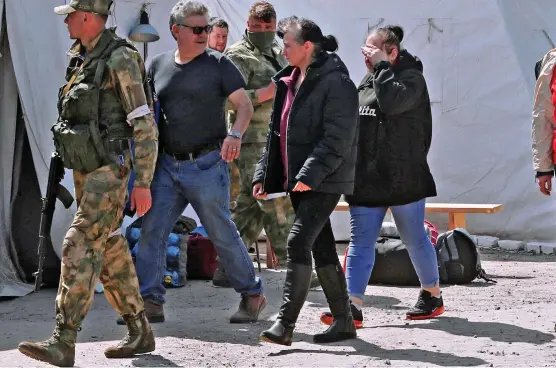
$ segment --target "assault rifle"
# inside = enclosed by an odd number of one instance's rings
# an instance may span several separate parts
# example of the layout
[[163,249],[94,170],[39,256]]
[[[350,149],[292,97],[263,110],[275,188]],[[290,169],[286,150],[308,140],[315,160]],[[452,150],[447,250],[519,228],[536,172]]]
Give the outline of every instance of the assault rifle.
[[42,283],[42,278],[47,242],[50,241],[50,236],[53,214],[55,209],[56,197],[60,200],[67,210],[73,204],[74,198],[66,188],[60,184],[64,174],[64,168],[62,160],[55,151],[51,156],[46,194],[42,200],[40,225],[39,232],[38,257],[38,271],[32,274],[36,277],[35,282],[35,293],[40,290]]

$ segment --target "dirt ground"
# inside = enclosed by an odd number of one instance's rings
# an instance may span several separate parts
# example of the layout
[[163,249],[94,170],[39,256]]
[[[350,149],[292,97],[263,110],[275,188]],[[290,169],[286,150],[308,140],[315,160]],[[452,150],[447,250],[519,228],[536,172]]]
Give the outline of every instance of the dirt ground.
[[[285,271],[262,270],[268,303],[259,323],[239,325],[228,324],[228,318],[237,308],[239,297],[232,289],[215,288],[207,281],[191,281],[183,288],[169,290],[165,323],[153,325],[157,346],[156,352],[131,359],[107,360],[102,351],[125,335],[125,327],[116,325],[116,314],[102,295],[98,294],[78,336],[75,367],[143,367],[214,366],[379,367],[483,366],[498,367],[556,367],[556,348],[554,326],[556,319],[556,277],[554,256],[493,252],[482,255],[484,269],[498,281],[496,285],[478,281],[466,286],[448,286],[442,289],[447,313],[432,321],[406,321],[404,313],[416,300],[418,288],[368,286],[364,311],[366,328],[358,330],[358,339],[321,346],[312,342],[312,335],[324,329],[317,317],[328,308],[322,291],[311,291],[298,321],[292,346],[286,347],[258,342],[258,334],[273,322],[280,304]],[[48,289],[29,296],[0,303],[0,367],[42,367],[46,365],[29,359],[17,351],[17,344],[23,340],[48,339],[54,325],[54,306],[55,290]],[[338,245],[339,254],[343,254],[344,245]]]

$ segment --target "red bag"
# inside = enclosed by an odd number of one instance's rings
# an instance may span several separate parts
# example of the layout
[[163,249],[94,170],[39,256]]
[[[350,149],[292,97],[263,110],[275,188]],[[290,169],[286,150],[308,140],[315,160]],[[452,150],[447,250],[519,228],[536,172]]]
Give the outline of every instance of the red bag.
[[430,222],[426,220],[424,222],[431,232],[431,242],[436,249],[437,241],[439,234],[438,230],[435,225]]
[[187,246],[187,279],[212,279],[218,265],[216,249],[210,239],[199,234],[194,233],[194,234],[189,235]]

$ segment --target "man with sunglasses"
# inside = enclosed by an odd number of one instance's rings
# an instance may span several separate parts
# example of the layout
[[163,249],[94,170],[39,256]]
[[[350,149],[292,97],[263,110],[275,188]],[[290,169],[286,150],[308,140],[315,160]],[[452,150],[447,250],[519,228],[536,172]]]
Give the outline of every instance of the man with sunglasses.
[[[162,283],[166,261],[166,240],[176,221],[188,205],[192,205],[207,233],[216,248],[221,262],[228,271],[233,287],[242,297],[239,309],[231,318],[232,323],[255,322],[266,303],[263,293],[262,280],[256,276],[253,264],[232,220],[229,208],[229,178],[228,163],[240,156],[241,137],[246,130],[253,113],[253,107],[244,89],[245,83],[238,69],[227,57],[215,50],[206,48],[208,34],[210,30],[208,8],[202,3],[195,1],[180,1],[171,9],[170,30],[177,43],[177,49],[155,56],[148,72],[151,86],[158,97],[161,109],[158,123],[160,147],[159,156],[151,188],[152,206],[143,219],[141,236],[137,246],[136,266],[141,294],[145,301],[147,317],[151,323],[164,321],[165,288]],[[224,113],[226,99],[235,106],[237,113],[236,121],[228,133]]]

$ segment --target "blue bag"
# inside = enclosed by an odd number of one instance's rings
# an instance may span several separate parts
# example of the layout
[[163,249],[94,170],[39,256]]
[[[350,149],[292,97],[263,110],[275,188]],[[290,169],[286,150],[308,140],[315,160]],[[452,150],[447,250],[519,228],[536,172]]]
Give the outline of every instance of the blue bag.
[[[195,220],[182,215],[176,222],[166,241],[167,248],[166,257],[165,275],[162,284],[167,288],[183,287],[187,281],[187,260],[188,252],[187,247],[189,235],[192,231],[202,231],[202,227],[198,227]],[[139,217],[127,227],[125,234],[134,264],[140,246],[139,241],[141,234],[141,230],[143,217]]]

